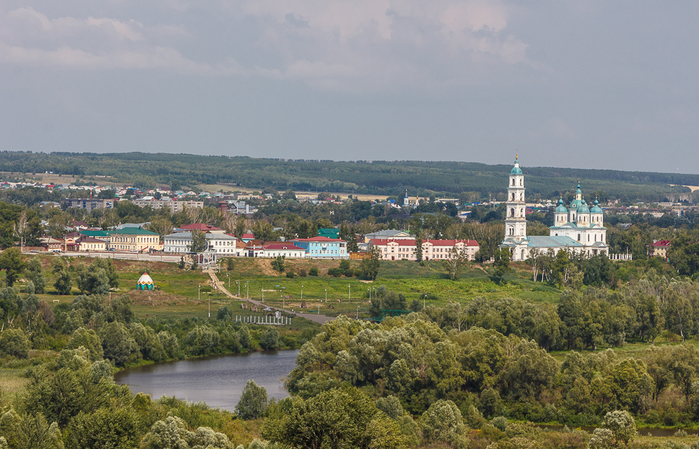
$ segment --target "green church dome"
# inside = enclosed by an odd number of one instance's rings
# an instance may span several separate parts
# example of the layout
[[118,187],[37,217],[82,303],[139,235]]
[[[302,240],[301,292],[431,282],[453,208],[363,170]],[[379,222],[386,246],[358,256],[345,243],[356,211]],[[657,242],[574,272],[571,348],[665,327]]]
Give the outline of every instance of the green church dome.
[[523,175],[523,173],[520,167],[519,166],[518,160],[518,156],[516,156],[515,162],[513,167],[510,173],[510,175]]
[[566,214],[569,212],[563,204],[563,202],[562,198],[559,198],[558,206],[555,210],[555,213],[562,213]]
[[599,203],[597,199],[594,201],[594,205],[591,209],[590,212],[592,213],[603,214],[603,210],[598,206]]

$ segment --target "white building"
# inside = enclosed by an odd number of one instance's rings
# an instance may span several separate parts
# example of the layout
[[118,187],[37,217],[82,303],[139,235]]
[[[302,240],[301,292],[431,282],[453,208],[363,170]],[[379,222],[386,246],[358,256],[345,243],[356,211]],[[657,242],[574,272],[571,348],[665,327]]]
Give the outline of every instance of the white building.
[[[427,239],[422,242],[422,260],[447,260],[452,258],[454,254],[453,249],[466,256],[469,261],[473,261],[480,248],[476,240],[448,240],[444,239],[436,240],[431,240]],[[404,260],[417,261],[417,252],[416,241],[412,239],[372,239],[369,245],[371,249],[377,248],[382,260]]]
[[603,225],[603,212],[596,200],[594,206],[590,209],[584,199],[579,184],[575,196],[568,209],[563,205],[563,201],[559,198],[559,206],[555,209],[554,226],[550,227],[550,236],[526,236],[526,211],[524,177],[517,158],[509,176],[507,199],[506,205],[505,236],[500,246],[510,248],[512,261],[523,261],[529,258],[531,253],[552,251],[556,254],[560,249],[576,254],[583,254],[589,257],[609,253],[609,248],[606,242],[606,229]]
[[[207,245],[206,251],[213,251],[219,257],[239,257],[239,252],[236,243],[236,237],[220,233],[204,233]],[[178,253],[182,254],[191,252],[190,250],[192,243],[192,232],[178,232],[164,237],[164,246],[163,251],[166,253]]]
[[305,249],[298,247],[291,243],[287,242],[275,242],[263,246],[263,250],[258,257],[266,257],[275,258],[281,256],[288,259],[301,258],[305,258]]

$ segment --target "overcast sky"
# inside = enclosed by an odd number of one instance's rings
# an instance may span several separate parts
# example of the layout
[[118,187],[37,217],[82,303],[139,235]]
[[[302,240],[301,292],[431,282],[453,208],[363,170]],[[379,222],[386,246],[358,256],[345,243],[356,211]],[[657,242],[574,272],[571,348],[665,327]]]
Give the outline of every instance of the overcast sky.
[[523,166],[549,166],[699,173],[699,25],[699,1],[575,1],[525,2],[429,0],[308,0],[286,1],[248,0],[45,0],[0,0],[0,150],[111,152],[137,151],[339,160],[451,160],[510,164],[517,149]]

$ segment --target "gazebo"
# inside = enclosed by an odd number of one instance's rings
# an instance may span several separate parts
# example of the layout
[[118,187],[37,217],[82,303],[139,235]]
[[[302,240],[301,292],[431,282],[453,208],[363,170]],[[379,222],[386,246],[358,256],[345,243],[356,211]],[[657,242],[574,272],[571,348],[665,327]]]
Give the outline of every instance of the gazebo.
[[137,290],[153,290],[154,288],[154,283],[151,277],[146,273],[145,273],[138,279],[137,284]]

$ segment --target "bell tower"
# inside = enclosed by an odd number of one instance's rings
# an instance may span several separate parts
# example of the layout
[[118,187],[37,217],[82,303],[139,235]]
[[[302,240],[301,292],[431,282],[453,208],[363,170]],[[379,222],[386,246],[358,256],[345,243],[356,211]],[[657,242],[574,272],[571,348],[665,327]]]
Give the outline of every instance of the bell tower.
[[526,219],[525,212],[526,208],[525,197],[524,176],[518,162],[518,156],[516,156],[514,165],[509,176],[509,181],[506,205],[507,209],[505,223],[505,239],[516,242],[520,242],[526,239]]

